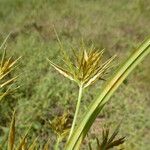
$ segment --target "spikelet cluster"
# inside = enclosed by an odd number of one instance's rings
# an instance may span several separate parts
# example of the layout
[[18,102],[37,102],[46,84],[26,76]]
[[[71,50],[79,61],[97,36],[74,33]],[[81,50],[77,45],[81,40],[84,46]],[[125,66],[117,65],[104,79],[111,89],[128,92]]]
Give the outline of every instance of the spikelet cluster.
[[103,56],[104,50],[99,51],[92,47],[91,49],[87,50],[87,48],[82,44],[81,48],[79,48],[79,50],[73,48],[73,56],[71,57],[68,56],[64,50],[63,53],[63,62],[65,66],[64,68],[54,63],[50,60],[49,61],[52,67],[53,67],[60,73],[64,76],[71,80],[75,82],[80,86],[82,85],[83,88],[85,88],[92,84],[93,83],[98,79],[102,79],[105,74],[110,67],[111,62],[114,60],[115,56],[112,57],[107,60],[108,61],[103,62]]
[[8,39],[8,35],[2,44],[1,44],[0,49],[1,51],[3,48],[3,52],[2,57],[0,63],[0,100],[9,93],[13,92],[15,89],[12,90],[11,87],[12,83],[16,80],[17,77],[11,77],[13,78],[8,77],[9,75],[15,67],[16,63],[20,58],[20,56],[18,59],[14,60],[10,57],[8,58],[6,58],[6,50],[4,46],[7,39]]

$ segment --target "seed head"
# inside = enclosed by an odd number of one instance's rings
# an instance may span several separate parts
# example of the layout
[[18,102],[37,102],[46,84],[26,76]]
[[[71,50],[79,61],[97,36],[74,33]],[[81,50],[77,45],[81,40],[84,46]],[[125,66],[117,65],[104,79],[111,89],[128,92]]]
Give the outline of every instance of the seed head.
[[93,83],[98,79],[102,79],[106,72],[110,67],[110,63],[114,60],[115,56],[114,56],[110,58],[104,62],[102,61],[104,50],[99,51],[94,48],[93,47],[88,50],[83,44],[79,50],[72,48],[73,53],[73,57],[72,58],[68,56],[64,50],[63,51],[63,62],[64,62],[66,67],[65,68],[61,68],[63,67],[57,65],[51,61],[49,59],[51,66],[52,66],[60,73],[71,80],[76,82],[79,86],[83,86],[84,89]]

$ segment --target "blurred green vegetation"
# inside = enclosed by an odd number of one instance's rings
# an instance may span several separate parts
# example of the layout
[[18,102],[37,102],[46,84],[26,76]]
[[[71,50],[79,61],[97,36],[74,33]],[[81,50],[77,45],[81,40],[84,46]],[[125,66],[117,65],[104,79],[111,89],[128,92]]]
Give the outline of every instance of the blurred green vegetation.
[[[74,84],[61,76],[51,68],[46,58],[49,58],[58,63],[61,61],[59,47],[53,28],[54,25],[62,42],[65,44],[66,51],[70,52],[71,45],[78,46],[82,38],[89,46],[92,42],[99,49],[105,48],[107,57],[111,56],[117,52],[118,58],[116,61],[116,67],[130,53],[146,38],[150,35],[150,1],[146,0],[73,0],[13,0],[0,0],[0,43],[11,31],[11,35],[7,43],[7,55],[16,58],[21,55],[22,57],[14,74],[19,76],[17,84],[21,86],[16,93],[11,96],[7,96],[0,105],[0,141],[4,140],[4,133],[7,133],[13,108],[17,108],[17,118],[18,134],[25,131],[32,123],[32,129],[30,135],[32,139],[38,135],[41,144],[49,137],[53,140],[48,120],[61,113],[65,110],[69,110],[73,114],[75,107],[77,88]],[[150,109],[149,110],[150,102],[150,86],[150,57],[147,57],[139,67],[132,73],[113,97],[111,101],[105,108],[102,115],[99,117],[94,125],[94,129],[91,129],[91,133],[101,130],[102,125],[106,124],[114,126],[118,123],[118,120],[122,120],[121,135],[126,136],[127,140],[125,145],[125,149],[132,150],[146,150],[150,149],[149,138],[150,140],[150,121],[149,117]],[[83,112],[98,92],[102,83],[99,83],[85,90],[84,98],[82,102]]]

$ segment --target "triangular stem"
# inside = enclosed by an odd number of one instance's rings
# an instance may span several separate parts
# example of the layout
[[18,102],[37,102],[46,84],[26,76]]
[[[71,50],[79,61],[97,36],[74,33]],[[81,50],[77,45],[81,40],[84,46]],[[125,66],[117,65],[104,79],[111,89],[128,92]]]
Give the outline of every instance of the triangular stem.
[[80,84],[79,88],[78,101],[77,101],[75,113],[73,121],[69,135],[68,140],[69,140],[74,130],[77,118],[77,117],[79,110],[82,96],[83,86],[84,85]]

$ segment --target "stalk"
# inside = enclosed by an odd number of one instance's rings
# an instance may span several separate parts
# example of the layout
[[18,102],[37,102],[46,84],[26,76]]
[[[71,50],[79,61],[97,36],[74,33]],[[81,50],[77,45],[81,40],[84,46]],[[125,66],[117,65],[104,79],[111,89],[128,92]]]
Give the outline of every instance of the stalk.
[[149,54],[150,54],[150,37],[149,39],[142,43],[140,47],[130,55],[130,57],[125,61],[105,84],[102,88],[100,92],[100,94],[97,99],[94,100],[89,106],[89,107],[83,116],[82,120],[81,121],[76,128],[71,137],[66,145],[65,150],[79,150],[81,143],[85,137],[90,128],[98,115],[101,111],[105,105],[110,99],[110,98],[124,80],[135,67]]
[[69,135],[68,140],[69,140],[74,130],[77,118],[77,117],[79,110],[82,96],[83,87],[82,83],[79,87],[78,101],[77,101],[75,113],[73,121]]
[[54,149],[55,150],[59,150],[59,144],[61,140],[61,139],[60,135],[57,139]]

